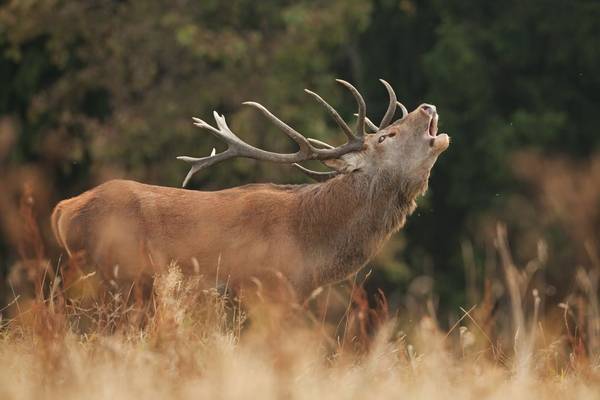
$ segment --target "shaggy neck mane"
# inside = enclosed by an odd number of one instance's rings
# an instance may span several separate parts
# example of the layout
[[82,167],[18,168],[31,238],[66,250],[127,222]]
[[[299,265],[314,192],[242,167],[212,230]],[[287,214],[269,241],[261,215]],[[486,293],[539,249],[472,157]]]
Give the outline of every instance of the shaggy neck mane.
[[322,184],[309,185],[299,188],[297,213],[295,217],[295,228],[307,253],[323,261],[323,265],[327,265],[327,270],[321,271],[319,278],[331,281],[342,278],[363,266],[379,249],[390,236],[404,225],[406,217],[412,213],[416,207],[415,198],[426,190],[428,176],[413,181],[381,172],[372,176],[362,172],[355,172],[334,178]]

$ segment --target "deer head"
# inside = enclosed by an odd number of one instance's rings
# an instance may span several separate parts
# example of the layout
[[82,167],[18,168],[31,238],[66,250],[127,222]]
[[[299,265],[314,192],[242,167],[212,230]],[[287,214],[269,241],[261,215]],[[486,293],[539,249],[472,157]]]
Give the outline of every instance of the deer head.
[[[258,109],[290,138],[298,144],[298,152],[286,154],[275,153],[256,148],[244,142],[228,127],[224,117],[214,112],[216,128],[197,117],[193,119],[196,126],[207,129],[218,138],[226,142],[229,147],[224,152],[216,154],[214,148],[211,156],[199,158],[181,156],[177,158],[193,164],[182,185],[186,186],[193,174],[206,167],[233,157],[242,157],[275,162],[293,164],[308,175],[318,180],[324,180],[340,174],[348,174],[359,171],[369,175],[375,175],[383,172],[405,180],[426,181],[430,170],[438,157],[449,145],[449,138],[447,134],[438,134],[438,115],[435,105],[423,104],[409,114],[403,103],[398,102],[391,86],[385,80],[380,80],[388,91],[389,99],[389,106],[379,125],[374,124],[366,115],[366,105],[364,99],[355,87],[343,80],[336,81],[350,90],[358,104],[357,122],[355,128],[351,129],[338,112],[317,94],[307,89],[305,91],[321,104],[329,113],[347,137],[347,142],[341,146],[335,147],[318,140],[307,138],[279,119],[263,106],[255,102],[243,103]],[[303,168],[299,163],[308,160],[319,160],[334,171],[318,172]],[[397,107],[402,109],[402,117],[392,123]]]

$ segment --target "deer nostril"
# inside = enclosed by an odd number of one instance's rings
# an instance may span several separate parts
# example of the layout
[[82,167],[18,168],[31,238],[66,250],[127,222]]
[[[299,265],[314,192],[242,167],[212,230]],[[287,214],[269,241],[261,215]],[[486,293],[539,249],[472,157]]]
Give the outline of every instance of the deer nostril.
[[427,104],[423,104],[421,107],[422,110],[426,112],[426,113],[431,115],[431,114],[435,113],[436,109],[436,107],[432,105]]

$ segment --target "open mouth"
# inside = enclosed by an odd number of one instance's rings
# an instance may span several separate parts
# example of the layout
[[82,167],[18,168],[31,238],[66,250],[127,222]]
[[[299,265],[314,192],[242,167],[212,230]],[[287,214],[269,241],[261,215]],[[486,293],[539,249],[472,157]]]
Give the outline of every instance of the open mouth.
[[449,146],[449,141],[450,139],[448,135],[444,133],[438,134],[438,126],[439,116],[436,111],[436,107],[432,105],[428,104],[423,104],[420,106],[420,110],[429,117],[428,120],[427,130],[423,133],[423,137],[428,141],[429,147],[433,149],[437,155],[442,152]]
[[428,132],[429,136],[434,137],[437,135],[438,131],[438,116],[436,113],[430,120],[428,128]]

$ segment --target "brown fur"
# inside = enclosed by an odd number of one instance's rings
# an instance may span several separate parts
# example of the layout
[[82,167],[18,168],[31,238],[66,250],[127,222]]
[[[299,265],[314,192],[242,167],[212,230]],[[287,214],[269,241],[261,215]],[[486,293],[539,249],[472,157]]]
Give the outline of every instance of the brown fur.
[[261,280],[284,278],[301,297],[321,285],[345,278],[365,265],[377,252],[390,236],[404,225],[406,217],[415,210],[415,198],[426,189],[430,170],[438,155],[448,147],[448,136],[437,137],[435,146],[431,145],[427,130],[432,117],[421,109],[417,110],[386,129],[367,137],[363,150],[343,156],[338,162],[344,164],[344,173],[323,183],[304,185],[255,184],[213,192],[206,192],[155,186],[124,180],[109,181],[74,198],[58,203],[52,217],[52,226],[58,241],[70,254],[84,255],[88,263],[96,267],[111,279],[134,279],[149,275],[174,261],[201,274],[234,284],[243,282],[255,277]]
[[[363,266],[377,251],[386,239],[403,225],[405,216],[414,210],[414,199],[423,187],[418,188],[407,195],[388,185],[383,177],[373,181],[363,174],[354,173],[341,176],[320,184],[289,186],[257,184],[213,192],[204,192],[147,185],[131,181],[118,180],[110,181],[71,199],[59,202],[52,216],[52,226],[59,244],[71,253],[85,251],[89,262],[100,267],[106,275],[114,274],[113,266],[118,264],[120,277],[130,278],[165,266],[173,259],[188,268],[199,268],[200,273],[234,281],[279,272],[300,292],[306,292],[322,284],[341,279]],[[140,254],[140,248],[148,254]]]

